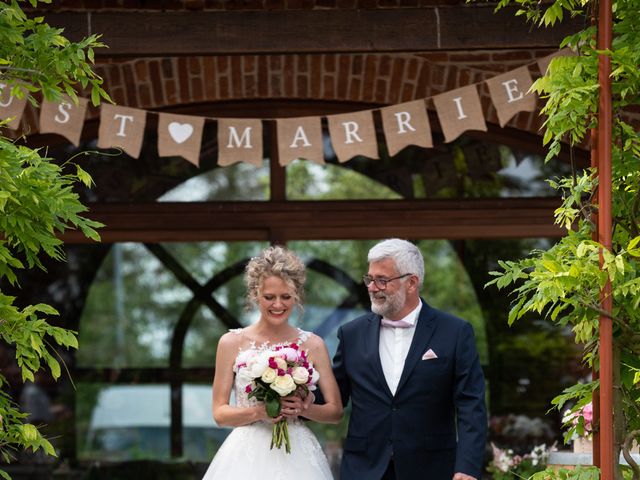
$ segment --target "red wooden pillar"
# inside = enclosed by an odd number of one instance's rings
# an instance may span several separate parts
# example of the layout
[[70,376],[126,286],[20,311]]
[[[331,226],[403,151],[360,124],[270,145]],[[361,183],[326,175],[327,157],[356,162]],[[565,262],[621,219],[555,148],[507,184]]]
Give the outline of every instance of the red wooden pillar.
[[[599,57],[599,80],[600,88],[598,122],[598,137],[597,141],[599,186],[598,191],[598,238],[603,247],[610,250],[612,245],[611,171],[612,135],[612,107],[610,75],[611,71],[610,58],[602,53]],[[608,280],[601,293],[601,306],[604,313],[600,317],[599,339],[600,373],[600,464],[602,480],[614,480],[613,389],[613,370],[612,321],[609,314],[612,310],[611,284]],[[612,44],[612,19],[611,0],[600,0],[598,28],[598,49],[603,50],[610,49]]]

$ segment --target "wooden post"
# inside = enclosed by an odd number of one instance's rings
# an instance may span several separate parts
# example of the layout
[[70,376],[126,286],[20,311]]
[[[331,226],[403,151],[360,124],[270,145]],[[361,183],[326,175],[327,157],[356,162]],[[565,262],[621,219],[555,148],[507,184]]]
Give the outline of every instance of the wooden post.
[[[597,140],[599,185],[598,192],[598,238],[603,247],[610,250],[612,245],[611,167],[612,139],[612,107],[610,74],[611,68],[609,56],[600,54],[598,73],[600,89],[598,119],[598,142]],[[600,317],[599,339],[600,377],[600,462],[601,480],[614,480],[613,396],[613,371],[612,320],[610,316],[612,309],[611,284],[608,280],[601,292],[601,301],[603,313]],[[612,44],[612,17],[611,0],[601,0],[599,5],[598,48],[602,50],[610,49]]]

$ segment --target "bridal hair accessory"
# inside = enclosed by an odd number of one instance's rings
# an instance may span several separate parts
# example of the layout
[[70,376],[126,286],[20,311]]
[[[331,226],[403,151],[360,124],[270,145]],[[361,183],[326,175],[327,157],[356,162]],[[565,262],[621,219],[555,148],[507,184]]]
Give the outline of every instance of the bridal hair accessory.
[[[278,345],[266,350],[247,350],[246,355],[240,354],[235,370],[239,378],[246,380],[245,391],[249,398],[253,398],[264,403],[268,417],[277,418],[281,412],[280,398],[292,395],[297,395],[304,399],[311,391],[315,390],[319,379],[319,375],[308,358],[306,351],[299,348],[298,344],[293,343],[286,345]],[[291,448],[287,420],[283,418],[274,424],[270,449],[279,448],[284,444],[286,452],[290,454]]]

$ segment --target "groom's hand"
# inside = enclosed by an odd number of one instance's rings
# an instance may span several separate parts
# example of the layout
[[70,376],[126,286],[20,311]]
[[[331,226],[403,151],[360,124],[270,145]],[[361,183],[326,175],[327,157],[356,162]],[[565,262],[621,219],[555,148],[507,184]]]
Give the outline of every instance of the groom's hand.
[[452,479],[453,480],[477,480],[476,478],[466,474],[460,472],[456,472],[458,473],[455,473]]

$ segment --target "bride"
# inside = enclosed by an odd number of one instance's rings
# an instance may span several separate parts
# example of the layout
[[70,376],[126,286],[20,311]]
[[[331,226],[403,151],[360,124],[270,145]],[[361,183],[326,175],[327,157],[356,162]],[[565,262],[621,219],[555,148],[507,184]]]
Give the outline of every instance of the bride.
[[[300,417],[322,423],[338,423],[342,416],[343,408],[326,347],[321,338],[312,333],[294,327],[287,322],[295,307],[302,310],[303,288],[306,276],[304,263],[293,253],[282,247],[276,246],[265,249],[261,255],[250,260],[244,273],[248,301],[259,309],[260,317],[257,323],[245,328],[232,330],[221,337],[217,349],[215,374],[213,384],[213,416],[218,425],[235,427],[218,451],[202,480],[223,480],[235,478],[267,478],[271,480],[290,480],[295,477],[310,480],[331,480],[332,476],[327,460],[318,441]],[[246,385],[236,374],[238,367],[238,357],[277,346],[293,344],[305,351],[319,375],[318,385],[326,402],[321,405],[313,404],[311,394],[304,398],[294,395],[281,397],[281,414],[275,418],[268,417],[264,404],[249,396],[245,391]],[[291,450],[288,454],[284,447],[270,449],[273,425],[281,419],[287,419]],[[232,388],[235,394],[236,405],[229,404]]]

